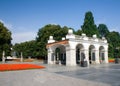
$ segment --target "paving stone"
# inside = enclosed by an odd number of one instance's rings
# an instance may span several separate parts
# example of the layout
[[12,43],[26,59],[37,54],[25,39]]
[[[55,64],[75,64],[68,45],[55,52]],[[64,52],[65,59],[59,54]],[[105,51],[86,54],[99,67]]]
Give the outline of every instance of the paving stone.
[[[94,65],[90,65],[90,67],[78,67],[80,66],[72,67],[64,66],[54,65],[50,65],[44,64],[40,62],[34,62],[30,63],[33,64],[42,65],[46,67],[45,69],[38,69],[30,70],[14,71],[0,72],[0,86],[62,86],[60,85],[65,86],[120,86],[120,68],[120,64],[108,64]],[[11,61],[10,63],[12,63]]]

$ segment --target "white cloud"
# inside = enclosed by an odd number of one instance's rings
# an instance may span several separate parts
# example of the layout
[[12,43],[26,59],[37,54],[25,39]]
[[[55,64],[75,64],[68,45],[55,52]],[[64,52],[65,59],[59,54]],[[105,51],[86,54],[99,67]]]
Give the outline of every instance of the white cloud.
[[12,39],[13,37],[12,43],[14,43],[12,44],[19,43],[27,41],[34,40],[36,36],[36,32],[31,32],[33,31],[29,32],[21,32],[12,34]]

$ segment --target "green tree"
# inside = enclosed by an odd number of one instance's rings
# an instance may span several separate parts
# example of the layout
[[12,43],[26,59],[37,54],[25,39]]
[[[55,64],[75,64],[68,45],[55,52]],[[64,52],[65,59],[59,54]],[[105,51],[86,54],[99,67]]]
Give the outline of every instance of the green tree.
[[109,32],[109,31],[106,25],[104,24],[99,24],[98,29],[100,36],[101,37],[106,37],[106,36]]
[[36,41],[34,40],[25,42],[21,43],[18,44],[17,42],[13,47],[13,49],[16,53],[17,57],[20,57],[20,54],[22,51],[23,55],[24,58],[31,56],[29,57],[35,57],[36,56],[36,52],[35,54],[37,48]]
[[80,30],[77,30],[75,34],[78,35],[82,35],[83,31],[79,29]]
[[53,25],[49,24],[47,25],[46,25],[40,29],[39,29],[36,40],[37,42],[37,46],[39,46],[38,49],[37,53],[38,51],[38,56],[40,56],[44,57],[48,54],[47,53],[46,47],[47,41],[49,38],[49,36],[53,36],[54,38],[54,40],[58,41],[62,39],[62,37],[65,37],[68,31],[68,29],[71,29],[65,26],[63,28],[59,25]]
[[[109,35],[108,33],[106,37],[108,41],[109,45],[109,55],[112,55],[110,56],[109,57],[115,56],[113,57],[118,56],[120,56],[120,48],[119,50],[120,46],[120,34],[118,32],[112,31],[114,32],[110,32]],[[118,49],[118,52],[116,52],[116,49]]]
[[81,26],[82,30],[82,32],[86,34],[88,36],[92,37],[92,35],[96,34],[99,38],[99,33],[97,27],[94,22],[94,18],[92,12],[88,11],[90,12],[86,12],[83,25]]
[[12,37],[11,39],[11,32],[5,27],[3,23],[0,22],[0,57],[2,57],[2,52],[5,51],[6,55],[5,53],[6,56],[10,55],[10,50]]
[[47,54],[46,46],[47,42],[47,41],[51,35],[55,37],[53,38],[57,41],[61,40],[62,37],[65,37],[68,31],[68,29],[71,29],[67,27],[66,26],[62,27],[59,25],[53,25],[49,24],[47,25],[46,25],[40,29],[39,30],[37,34],[36,40],[26,42],[20,43],[18,45],[18,43],[13,46],[13,50],[16,51],[18,57],[20,57],[20,52],[23,52],[23,57],[27,57],[29,56],[37,58],[44,58]]

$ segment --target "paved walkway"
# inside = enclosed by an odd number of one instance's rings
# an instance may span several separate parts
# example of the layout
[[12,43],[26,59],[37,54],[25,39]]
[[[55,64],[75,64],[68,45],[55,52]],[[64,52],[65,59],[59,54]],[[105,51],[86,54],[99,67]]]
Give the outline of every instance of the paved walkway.
[[53,65],[53,68],[52,66],[47,68],[47,69],[44,70],[47,71],[52,72],[62,75],[72,77],[79,79],[89,80],[90,81],[103,83],[108,84],[114,86],[120,86],[120,64],[116,64],[112,63],[114,64],[108,64],[94,65],[90,65],[90,67],[82,67],[76,66],[78,67],[73,67],[59,66]]
[[120,77],[120,64],[112,64],[96,65],[92,65],[89,67],[78,67],[80,66],[74,67],[70,67],[55,65],[51,65],[43,64],[39,62],[33,62],[33,64],[43,65],[47,67],[44,69],[26,70],[18,71],[14,71],[0,72],[0,86],[120,86],[120,81],[119,83]]
[[68,71],[55,72],[58,74],[62,74],[63,75],[72,77],[86,80],[97,82],[99,83],[100,82],[112,85],[113,86],[120,86],[120,65],[105,65],[103,66],[97,66],[89,68],[81,69],[75,69],[77,70],[66,72]]

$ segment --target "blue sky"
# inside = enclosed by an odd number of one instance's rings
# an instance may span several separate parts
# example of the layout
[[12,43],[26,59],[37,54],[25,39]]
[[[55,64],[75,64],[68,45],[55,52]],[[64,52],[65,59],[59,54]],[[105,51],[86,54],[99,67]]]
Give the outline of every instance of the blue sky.
[[12,33],[12,39],[13,37],[12,43],[18,43],[35,39],[35,38],[37,35],[38,30],[42,27],[47,24],[58,24],[62,26],[66,26],[74,28],[76,30],[80,29],[84,21],[84,16],[87,11],[91,11],[93,14],[96,25],[103,23],[106,24],[110,31],[116,31],[120,32],[120,0],[0,0],[0,21],[2,21],[5,25]]

